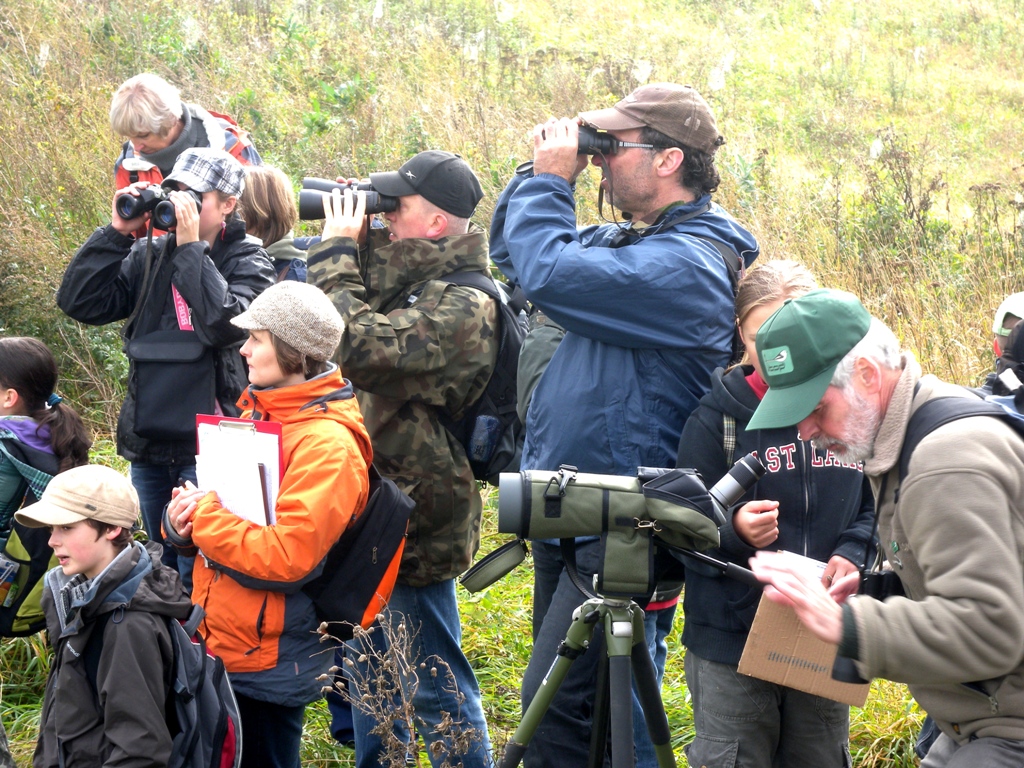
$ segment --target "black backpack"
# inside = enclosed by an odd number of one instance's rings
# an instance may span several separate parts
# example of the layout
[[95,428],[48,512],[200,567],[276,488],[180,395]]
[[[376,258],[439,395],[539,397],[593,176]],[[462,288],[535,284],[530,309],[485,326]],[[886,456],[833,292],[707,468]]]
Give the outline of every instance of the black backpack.
[[393,590],[404,550],[408,521],[416,503],[391,480],[380,475],[374,465],[369,465],[369,495],[364,509],[346,529],[327,554],[320,575],[302,586],[302,590],[313,602],[318,620],[330,624],[329,633],[339,640],[351,639],[356,624],[368,629],[385,606]]
[[440,277],[441,281],[478,289],[497,301],[499,306],[499,347],[495,367],[483,393],[458,422],[443,410],[439,411],[441,424],[463,445],[476,479],[496,483],[500,472],[517,471],[525,434],[523,426],[518,416],[516,376],[520,350],[527,333],[526,296],[518,286],[514,288],[482,272],[464,271]]
[[[204,639],[197,630],[205,615],[203,608],[193,604],[189,618],[183,622],[168,618],[174,654],[172,686],[168,694],[167,717],[172,739],[172,749],[167,768],[237,768],[241,763],[242,741],[241,721],[237,702],[221,659],[208,653]],[[83,653],[86,675],[94,693],[98,696],[97,679],[104,629],[111,615],[108,611],[98,619]]]
[[0,521],[0,535],[4,539],[3,556],[18,564],[17,574],[0,606],[0,637],[26,636],[45,629],[46,623],[40,602],[43,589],[43,575],[57,563],[48,542],[50,534],[48,528],[29,528],[13,520],[14,511],[36,502],[49,481],[59,470],[59,460],[52,454],[35,449],[11,437],[0,438],[0,456],[16,469],[22,478],[13,499],[21,501],[9,507],[10,518]]

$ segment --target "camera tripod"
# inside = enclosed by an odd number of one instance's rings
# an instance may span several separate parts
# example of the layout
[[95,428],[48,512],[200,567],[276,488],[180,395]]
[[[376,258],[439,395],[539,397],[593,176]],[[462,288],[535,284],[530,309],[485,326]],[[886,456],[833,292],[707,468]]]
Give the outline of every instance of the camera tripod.
[[599,665],[589,763],[590,768],[599,768],[603,765],[609,726],[611,733],[611,768],[634,768],[632,682],[635,676],[638,696],[660,768],[674,768],[676,764],[670,741],[669,727],[657,680],[654,664],[646,644],[642,610],[633,600],[596,597],[587,600],[576,609],[564,641],[560,644],[554,661],[506,748],[499,768],[516,768],[521,762],[530,741],[575,659],[587,651],[598,624],[602,625],[607,664]]

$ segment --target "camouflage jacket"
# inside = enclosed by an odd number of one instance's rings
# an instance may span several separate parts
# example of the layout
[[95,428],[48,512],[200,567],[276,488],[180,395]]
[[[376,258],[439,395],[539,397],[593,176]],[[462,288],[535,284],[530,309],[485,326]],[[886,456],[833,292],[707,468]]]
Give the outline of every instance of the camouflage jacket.
[[358,250],[354,240],[334,237],[312,248],[308,260],[308,281],[325,291],[345,320],[346,330],[335,359],[355,387],[378,469],[416,500],[398,581],[418,587],[454,578],[469,566],[478,546],[482,501],[464,450],[438,422],[438,408],[445,408],[456,420],[482,393],[496,363],[498,309],[494,301],[475,289],[443,282],[436,278],[458,271],[489,269],[484,233],[475,229],[464,235],[433,240],[405,239],[387,243],[387,230],[371,230],[371,247]]

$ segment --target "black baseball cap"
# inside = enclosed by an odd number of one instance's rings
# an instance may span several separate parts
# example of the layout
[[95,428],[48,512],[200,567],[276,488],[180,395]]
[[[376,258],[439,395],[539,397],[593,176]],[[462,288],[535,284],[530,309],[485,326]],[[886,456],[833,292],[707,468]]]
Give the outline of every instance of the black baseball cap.
[[374,173],[370,174],[370,180],[374,189],[383,195],[399,197],[417,194],[443,210],[461,218],[470,218],[483,195],[482,188],[478,179],[467,163],[458,154],[437,150],[428,150],[418,154],[402,165],[398,171]]

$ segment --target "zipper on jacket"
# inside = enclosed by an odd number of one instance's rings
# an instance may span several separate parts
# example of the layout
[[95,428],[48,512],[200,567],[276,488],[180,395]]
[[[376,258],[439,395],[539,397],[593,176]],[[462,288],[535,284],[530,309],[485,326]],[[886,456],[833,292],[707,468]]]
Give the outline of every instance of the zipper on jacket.
[[[994,695],[989,693],[982,687],[980,683],[968,682],[960,685],[973,693],[976,693],[986,698],[989,703],[992,715],[997,715],[999,712],[999,703],[997,699]],[[958,727],[955,723],[954,727]]]
[[[809,499],[810,491],[810,473],[813,461],[813,447],[810,442],[800,440],[802,461],[803,465],[801,473],[802,481],[802,485],[805,507],[803,517],[803,554],[805,557],[809,556],[810,503]],[[809,451],[812,455],[808,458]]]
[[256,646],[246,651],[243,655],[247,656],[257,651],[261,648],[263,633],[263,628],[267,603],[267,596],[265,595],[257,618],[256,629],[258,642]]

